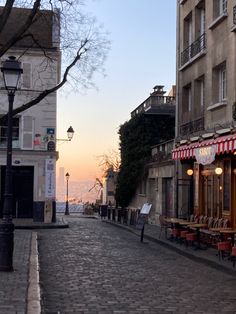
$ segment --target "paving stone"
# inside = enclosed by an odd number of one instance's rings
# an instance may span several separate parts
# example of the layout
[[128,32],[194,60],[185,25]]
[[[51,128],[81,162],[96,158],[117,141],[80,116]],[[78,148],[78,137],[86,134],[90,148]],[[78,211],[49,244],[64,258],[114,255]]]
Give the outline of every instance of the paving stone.
[[130,314],[175,313],[187,314],[216,313],[224,314],[235,313],[236,304],[235,295],[235,277],[208,266],[192,260],[156,243],[145,240],[146,244],[142,243],[136,235],[97,220],[68,217],[69,229],[39,230],[40,283],[42,290],[42,313],[61,313],[65,314],[74,313]]

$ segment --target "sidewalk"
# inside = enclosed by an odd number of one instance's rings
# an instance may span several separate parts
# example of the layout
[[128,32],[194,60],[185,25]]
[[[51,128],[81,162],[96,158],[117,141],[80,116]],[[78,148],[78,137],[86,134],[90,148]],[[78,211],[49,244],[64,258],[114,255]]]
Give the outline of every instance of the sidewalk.
[[[176,252],[196,261],[207,265],[217,269],[225,272],[231,275],[236,275],[236,266],[233,268],[233,263],[226,258],[220,261],[217,255],[217,250],[213,248],[209,248],[200,250],[197,250],[193,247],[187,247],[183,244],[178,243],[178,242],[165,239],[164,231],[159,239],[160,227],[156,225],[145,224],[144,233],[144,239],[155,242],[169,249],[176,251]],[[141,239],[140,234],[141,236],[141,230],[137,230],[134,226],[130,226],[109,220],[105,219],[103,222],[109,223],[117,227],[124,229],[137,235]]]
[[58,216],[56,222],[54,223],[47,224],[39,222],[35,222],[31,219],[19,219],[13,220],[15,226],[14,237],[14,242],[13,265],[14,271],[10,272],[0,272],[0,314],[41,314],[40,297],[39,275],[38,254],[37,231],[34,229],[57,228],[67,228],[69,227],[68,223],[64,221],[63,217]]

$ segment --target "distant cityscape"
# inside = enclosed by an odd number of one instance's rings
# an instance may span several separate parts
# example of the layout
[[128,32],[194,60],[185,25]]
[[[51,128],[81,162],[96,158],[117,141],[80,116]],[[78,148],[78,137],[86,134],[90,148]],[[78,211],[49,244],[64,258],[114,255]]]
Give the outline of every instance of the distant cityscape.
[[[99,189],[95,188],[93,188],[95,182],[95,178],[94,180],[90,180],[72,181],[69,178],[69,186],[68,190],[69,200],[72,203],[88,202],[93,203],[99,198],[100,192],[99,194]],[[64,202],[66,199],[66,185],[65,172],[63,167],[60,167],[57,179],[56,194],[56,198],[58,202]]]

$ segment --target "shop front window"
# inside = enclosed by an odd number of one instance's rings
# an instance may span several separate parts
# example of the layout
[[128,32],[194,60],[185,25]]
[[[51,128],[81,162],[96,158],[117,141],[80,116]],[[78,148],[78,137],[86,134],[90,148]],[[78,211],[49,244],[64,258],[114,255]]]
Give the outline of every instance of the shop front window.
[[203,177],[203,209],[204,215],[206,215],[210,217],[221,217],[222,213],[222,206],[223,202],[222,198],[223,194],[223,175],[217,175],[215,174],[215,170],[216,166],[212,164],[213,165],[210,165],[204,166],[202,172],[201,170],[201,174]]

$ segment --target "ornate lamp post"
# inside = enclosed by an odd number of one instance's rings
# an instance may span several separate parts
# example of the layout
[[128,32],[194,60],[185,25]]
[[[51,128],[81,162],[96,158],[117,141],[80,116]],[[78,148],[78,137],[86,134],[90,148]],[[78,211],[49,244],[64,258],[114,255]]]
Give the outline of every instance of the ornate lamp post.
[[66,196],[66,202],[65,215],[69,215],[69,211],[68,196],[68,186],[69,178],[70,176],[68,172],[67,172],[65,176],[66,178],[67,185]]
[[2,223],[0,226],[0,271],[13,271],[13,259],[14,237],[14,225],[12,219],[12,117],[13,105],[15,93],[17,89],[20,77],[23,72],[20,62],[17,61],[15,57],[11,56],[4,62],[1,68],[3,75],[5,87],[8,93],[9,108],[8,113],[7,136],[7,147],[6,166],[5,187],[4,199],[3,212],[3,218]]

